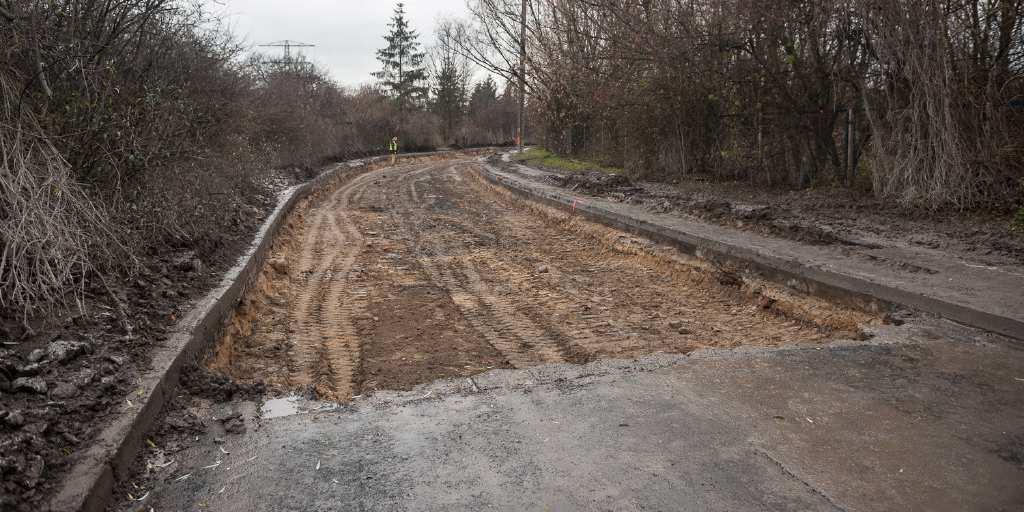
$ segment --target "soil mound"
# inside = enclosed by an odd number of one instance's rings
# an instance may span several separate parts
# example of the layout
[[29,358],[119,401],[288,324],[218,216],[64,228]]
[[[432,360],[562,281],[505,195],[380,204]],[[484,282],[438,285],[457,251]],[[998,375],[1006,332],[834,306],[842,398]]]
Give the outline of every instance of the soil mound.
[[558,174],[549,175],[549,179],[558,186],[574,190],[579,190],[594,194],[604,194],[612,192],[629,192],[643,190],[638,187],[626,176],[595,171],[585,171],[576,173],[562,175]]

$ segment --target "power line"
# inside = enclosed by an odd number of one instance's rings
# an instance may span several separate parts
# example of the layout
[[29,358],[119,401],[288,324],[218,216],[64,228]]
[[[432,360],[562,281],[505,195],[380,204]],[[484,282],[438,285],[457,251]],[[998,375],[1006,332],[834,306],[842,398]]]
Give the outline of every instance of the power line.
[[277,41],[270,43],[258,45],[260,47],[278,47],[283,48],[283,56],[282,63],[289,63],[292,61],[291,50],[292,48],[311,47],[315,47],[316,45],[285,39],[287,40]]

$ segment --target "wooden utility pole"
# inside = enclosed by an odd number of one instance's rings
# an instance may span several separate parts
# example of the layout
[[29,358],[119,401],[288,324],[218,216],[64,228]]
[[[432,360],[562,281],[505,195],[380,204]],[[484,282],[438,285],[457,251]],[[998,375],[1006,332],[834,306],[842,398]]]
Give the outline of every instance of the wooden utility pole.
[[847,149],[846,160],[846,166],[847,170],[846,175],[847,184],[851,185],[855,182],[856,174],[855,141],[856,139],[853,107],[847,108],[847,125],[846,130],[847,138],[846,151]]
[[527,0],[522,0],[521,5],[521,16],[519,77],[519,100],[517,120],[517,131],[516,142],[518,147],[522,148],[524,141],[525,113],[525,92],[526,52],[526,32],[527,10]]

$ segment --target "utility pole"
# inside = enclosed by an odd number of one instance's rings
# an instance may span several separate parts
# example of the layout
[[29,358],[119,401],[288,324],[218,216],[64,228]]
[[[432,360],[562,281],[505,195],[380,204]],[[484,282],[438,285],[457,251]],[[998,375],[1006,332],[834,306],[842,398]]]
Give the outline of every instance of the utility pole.
[[526,52],[526,31],[527,9],[527,0],[522,0],[521,4],[521,16],[519,77],[519,101],[517,121],[517,146],[521,149],[524,143],[525,112],[525,92]]
[[854,118],[854,110],[852,106],[847,108],[847,125],[846,129],[847,141],[846,148],[847,152],[846,159],[846,179],[848,185],[852,185],[856,177],[856,164],[855,159],[856,152],[855,144],[856,138]]

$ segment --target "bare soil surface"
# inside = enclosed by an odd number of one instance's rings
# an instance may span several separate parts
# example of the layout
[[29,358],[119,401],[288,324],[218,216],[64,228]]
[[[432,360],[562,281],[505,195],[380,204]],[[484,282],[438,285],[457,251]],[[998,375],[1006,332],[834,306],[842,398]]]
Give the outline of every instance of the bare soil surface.
[[555,362],[582,363],[604,358],[631,358],[655,352],[687,353],[699,347],[771,346],[863,338],[861,327],[880,319],[761,283],[745,282],[726,269],[708,268],[671,250],[516,198],[486,184],[475,171],[476,161],[417,164],[370,172],[310,199],[298,208],[278,241],[255,289],[249,294],[207,366],[241,383],[264,383],[275,395],[296,392],[317,398],[342,401],[381,389],[404,390],[435,379],[473,375],[492,368],[519,368]]
[[[626,177],[595,171],[572,173],[546,168],[530,177],[586,194],[644,206],[654,212],[690,215],[706,221],[809,244],[875,248],[883,246],[904,246],[940,250],[986,265],[1024,265],[1024,232],[1012,229],[1013,213],[989,212],[930,211],[906,208],[866,196],[863,192],[839,188],[819,188],[795,191],[772,189],[743,182],[722,182],[692,177],[665,182],[633,181]],[[518,166],[502,162],[495,158],[492,163],[514,171]],[[906,268],[912,272],[930,272],[928,268]]]
[[81,310],[35,319],[27,326],[15,318],[0,319],[0,453],[0,510],[40,510],[41,504],[53,493],[78,451],[86,449],[123,403],[133,403],[137,377],[149,367],[152,347],[167,339],[168,334],[193,301],[215,285],[247,247],[272,205],[266,201],[252,207],[253,215],[234,232],[226,233],[217,252],[203,256],[175,247],[144,258],[136,275],[128,279],[109,279],[108,287],[98,283],[85,291],[86,304]]

